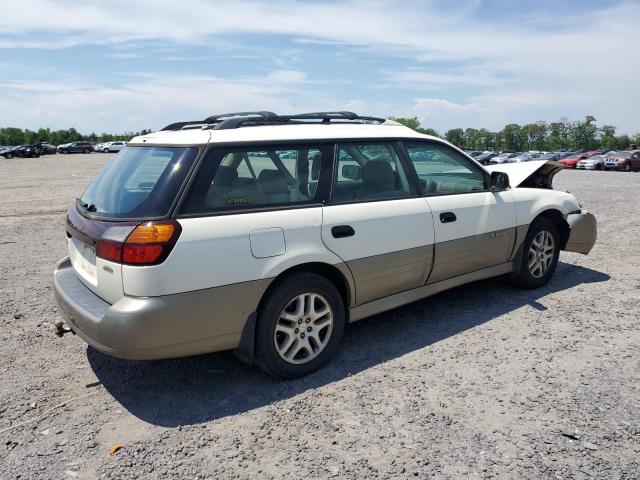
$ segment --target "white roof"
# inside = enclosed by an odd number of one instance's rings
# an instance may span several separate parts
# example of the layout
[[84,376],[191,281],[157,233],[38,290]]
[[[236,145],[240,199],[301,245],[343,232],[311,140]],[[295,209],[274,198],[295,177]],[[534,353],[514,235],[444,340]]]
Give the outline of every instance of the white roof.
[[421,134],[409,128],[394,122],[389,121],[381,124],[341,123],[318,124],[294,124],[251,126],[222,130],[210,130],[192,129],[173,131],[161,131],[133,138],[128,144],[140,144],[144,143],[159,144],[193,145],[211,143],[254,141],[286,141],[322,139],[414,138],[424,138],[441,140],[434,137]]

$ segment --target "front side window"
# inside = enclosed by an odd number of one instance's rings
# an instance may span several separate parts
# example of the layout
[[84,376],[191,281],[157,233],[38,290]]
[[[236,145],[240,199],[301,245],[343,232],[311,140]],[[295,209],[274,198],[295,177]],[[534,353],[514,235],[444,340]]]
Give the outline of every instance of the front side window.
[[416,194],[413,184],[409,180],[404,167],[393,143],[379,143],[368,142],[364,143],[342,143],[338,145],[338,156],[336,172],[333,185],[332,202],[337,203],[346,203],[405,198]]
[[454,150],[442,144],[421,142],[411,143],[407,142],[405,145],[409,156],[415,168],[424,195],[468,193],[486,190],[485,177],[480,168]]
[[181,210],[183,214],[201,214],[215,211],[235,209],[247,209],[282,205],[312,203],[316,201],[322,166],[324,162],[330,161],[332,150],[330,146],[305,146],[287,147],[254,147],[238,149],[215,149],[210,152],[203,164]]
[[162,217],[168,213],[187,174],[198,152],[198,148],[170,147],[148,147],[125,147],[119,152],[89,186],[78,202],[78,207],[86,214],[91,216],[122,219]]

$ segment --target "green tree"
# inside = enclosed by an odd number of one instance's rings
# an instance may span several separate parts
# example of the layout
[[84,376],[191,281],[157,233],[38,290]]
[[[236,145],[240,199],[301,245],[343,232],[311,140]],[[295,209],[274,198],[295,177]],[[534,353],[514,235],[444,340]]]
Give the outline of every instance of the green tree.
[[465,137],[464,130],[459,128],[449,130],[445,134],[445,138],[447,141],[460,148],[463,148],[464,146]]
[[525,149],[525,135],[523,131],[521,126],[517,124],[508,124],[502,129],[503,143],[505,149],[515,151],[521,151]]
[[[410,118],[404,117],[391,117],[388,119],[395,121],[404,125],[420,133],[435,136],[440,136],[434,129],[430,128],[423,128],[418,118],[414,116]],[[151,132],[152,131],[143,130],[138,134],[143,135]]]

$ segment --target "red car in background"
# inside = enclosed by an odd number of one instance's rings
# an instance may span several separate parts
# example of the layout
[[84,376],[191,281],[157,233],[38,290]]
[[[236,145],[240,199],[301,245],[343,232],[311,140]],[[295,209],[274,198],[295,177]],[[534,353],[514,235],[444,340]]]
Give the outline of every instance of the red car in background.
[[594,155],[595,154],[590,154],[593,152],[587,152],[589,153],[584,153],[558,160],[558,162],[565,166],[565,168],[573,168],[575,169],[577,164],[579,161]]

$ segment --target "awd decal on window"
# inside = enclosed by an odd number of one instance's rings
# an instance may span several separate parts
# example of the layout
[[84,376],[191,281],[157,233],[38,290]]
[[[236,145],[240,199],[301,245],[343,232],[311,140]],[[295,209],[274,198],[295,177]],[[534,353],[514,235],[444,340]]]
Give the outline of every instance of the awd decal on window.
[[227,202],[228,205],[242,205],[251,204],[253,201],[252,197],[248,196],[237,196],[235,197],[230,197]]

